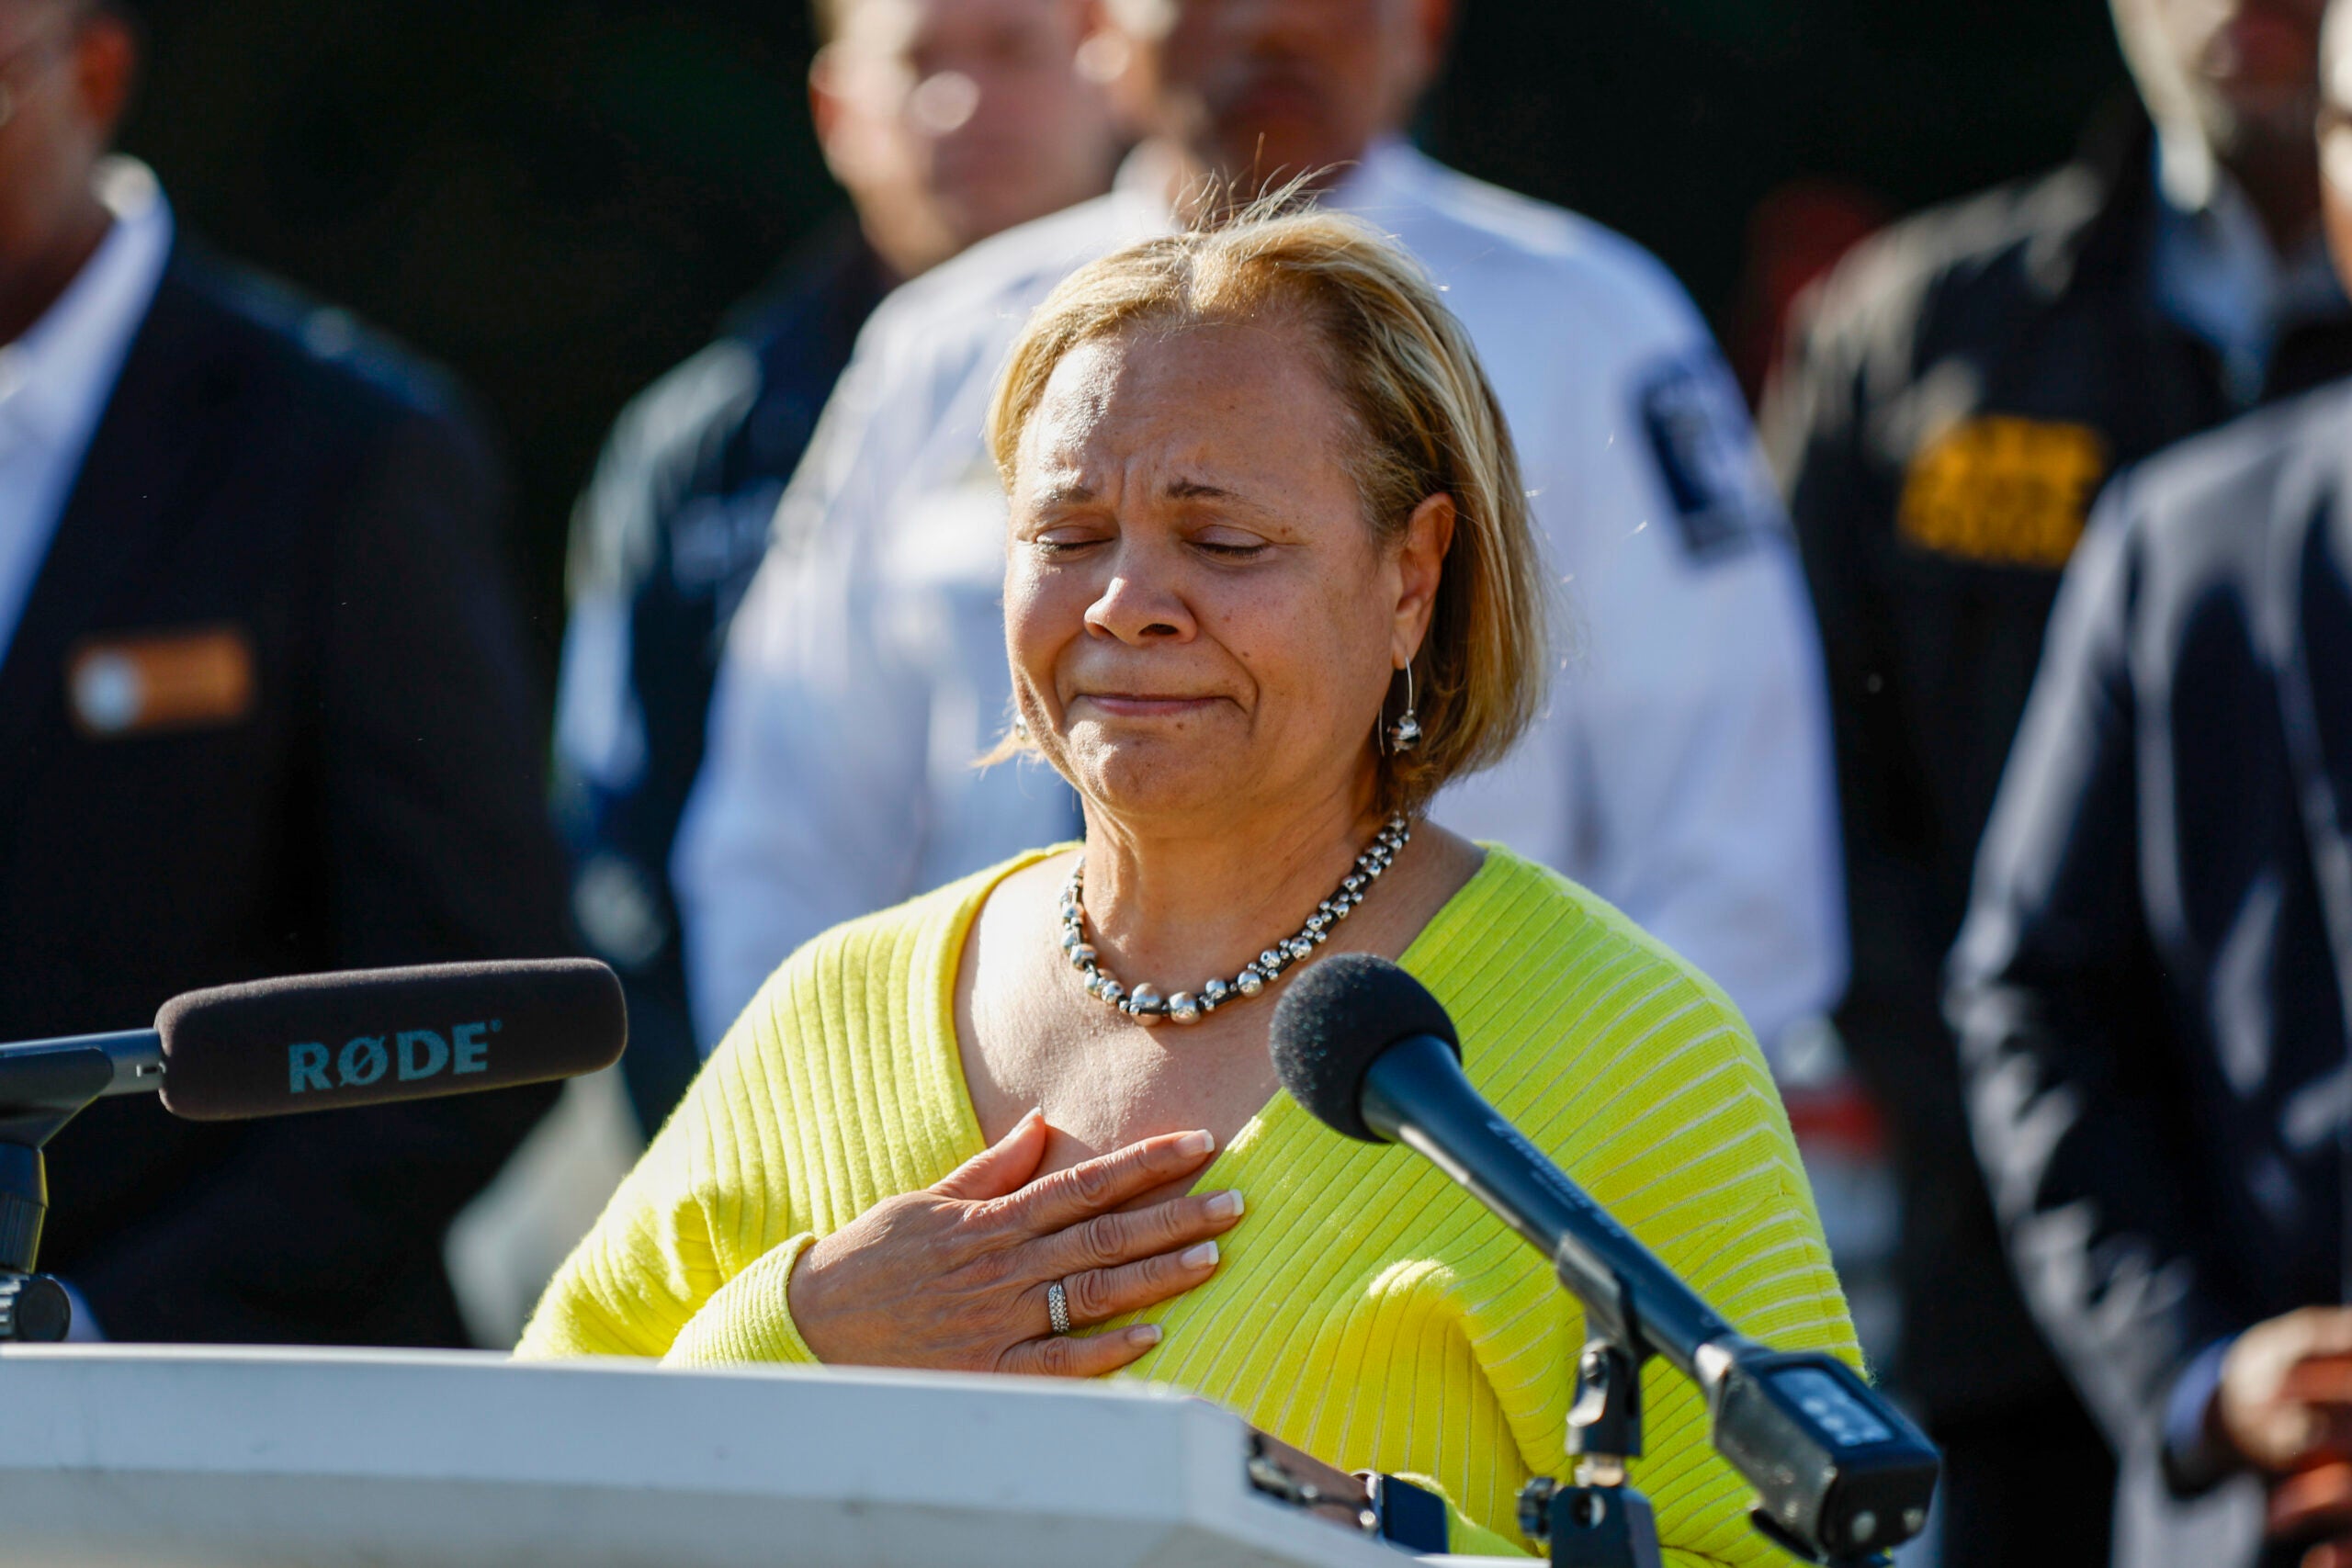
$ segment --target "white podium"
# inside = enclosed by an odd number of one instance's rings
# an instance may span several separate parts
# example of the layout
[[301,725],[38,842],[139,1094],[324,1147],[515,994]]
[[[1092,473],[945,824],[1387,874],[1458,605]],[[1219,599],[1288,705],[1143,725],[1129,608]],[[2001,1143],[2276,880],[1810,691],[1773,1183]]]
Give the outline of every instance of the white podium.
[[677,1373],[634,1362],[514,1363],[496,1354],[284,1351],[140,1347],[0,1348],[0,1562],[69,1568],[157,1564],[234,1568],[895,1568],[899,1565],[1122,1568],[1395,1568],[1402,1556],[1256,1495],[1244,1481],[1240,1423],[1208,1404],[1148,1390],[998,1378],[797,1369]]

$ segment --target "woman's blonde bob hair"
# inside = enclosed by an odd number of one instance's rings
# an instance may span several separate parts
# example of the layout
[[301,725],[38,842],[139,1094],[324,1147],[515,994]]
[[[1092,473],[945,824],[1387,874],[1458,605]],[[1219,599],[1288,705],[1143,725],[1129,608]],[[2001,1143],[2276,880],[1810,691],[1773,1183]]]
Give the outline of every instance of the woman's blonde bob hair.
[[[1075,347],[1096,339],[1140,331],[1183,332],[1218,324],[1294,318],[1314,334],[1321,361],[1354,426],[1348,460],[1376,541],[1394,542],[1424,499],[1451,496],[1457,515],[1430,628],[1413,664],[1413,694],[1423,739],[1402,755],[1379,745],[1382,808],[1417,811],[1450,779],[1499,761],[1539,712],[1548,664],[1547,595],[1516,453],[1501,410],[1465,332],[1416,262],[1365,224],[1322,211],[1270,212],[1262,205],[1216,226],[1145,242],[1092,263],[1064,280],[1033,314],[1013,350],[989,411],[986,437],[1008,495],[1012,494],[1021,438],[1057,367]],[[1381,727],[1403,705],[1397,681]]]

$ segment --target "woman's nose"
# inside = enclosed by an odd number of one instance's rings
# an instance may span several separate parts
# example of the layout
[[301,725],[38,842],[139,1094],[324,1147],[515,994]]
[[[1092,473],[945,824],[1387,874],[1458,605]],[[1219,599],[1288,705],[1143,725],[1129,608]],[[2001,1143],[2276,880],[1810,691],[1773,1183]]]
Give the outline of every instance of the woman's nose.
[[1181,594],[1154,573],[1125,565],[1116,570],[1087,611],[1085,620],[1090,632],[1132,644],[1189,638],[1197,627]]

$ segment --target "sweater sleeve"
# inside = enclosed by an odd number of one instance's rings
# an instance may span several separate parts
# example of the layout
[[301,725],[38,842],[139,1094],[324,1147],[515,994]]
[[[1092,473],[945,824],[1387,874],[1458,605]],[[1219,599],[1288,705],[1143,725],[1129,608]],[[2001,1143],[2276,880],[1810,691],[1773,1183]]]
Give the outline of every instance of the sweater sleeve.
[[[801,1229],[744,1263],[728,1255],[713,1216],[722,1210],[712,1150],[729,1140],[745,1093],[741,1078],[759,1032],[739,1022],[592,1229],[557,1273],[525,1329],[515,1353],[526,1359],[610,1355],[661,1359],[676,1365],[817,1361],[791,1320],[786,1295],[790,1272],[816,1235]],[[745,1018],[766,1012],[769,992],[763,991]]]
[[801,1232],[775,1247],[717,1291],[675,1337],[665,1359],[673,1366],[712,1366],[765,1362],[815,1365],[820,1360],[799,1334],[787,1303],[787,1281],[799,1258],[818,1238],[813,1232]]
[[706,1211],[695,1188],[693,1145],[705,1135],[704,1083],[700,1080],[613,1197],[595,1224],[557,1272],[526,1325],[515,1353],[526,1359],[603,1355],[658,1358],[667,1356],[681,1332],[725,1282],[718,1262]]

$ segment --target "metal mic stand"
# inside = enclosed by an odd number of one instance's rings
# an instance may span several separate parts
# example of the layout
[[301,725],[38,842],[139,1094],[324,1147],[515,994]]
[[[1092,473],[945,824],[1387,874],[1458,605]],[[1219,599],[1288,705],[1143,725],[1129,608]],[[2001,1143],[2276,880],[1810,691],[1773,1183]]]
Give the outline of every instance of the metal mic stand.
[[0,1051],[0,1341],[52,1342],[63,1339],[71,1325],[71,1301],[57,1280],[33,1272],[48,1203],[44,1147],[51,1137],[94,1100],[108,1094],[143,1091],[159,1084],[163,1066],[159,1040],[152,1031],[41,1042]]
[[[1585,1301],[1589,1337],[1579,1357],[1573,1403],[1566,1419],[1566,1450],[1574,1462],[1573,1485],[1541,1476],[1529,1482],[1519,1495],[1519,1521],[1523,1532],[1548,1550],[1552,1568],[1663,1568],[1654,1513],[1646,1497],[1628,1484],[1627,1462],[1643,1452],[1640,1371],[1650,1352],[1640,1329],[1632,1292],[1613,1275],[1611,1291],[1572,1291]],[[1814,1558],[1797,1538],[1781,1529],[1759,1507],[1750,1521],[1778,1546],[1803,1561],[1825,1562],[1831,1568],[1887,1568],[1892,1559],[1875,1551]]]
[[1640,1372],[1643,1355],[1622,1314],[1625,1303],[1621,1294],[1619,1323],[1611,1329],[1599,1327],[1600,1314],[1592,1313],[1597,1330],[1579,1356],[1575,1397],[1566,1420],[1566,1450],[1574,1462],[1573,1484],[1564,1486],[1548,1477],[1535,1478],[1522,1490],[1519,1502],[1521,1529],[1540,1544],[1548,1545],[1553,1568],[1663,1568],[1655,1519],[1649,1501],[1627,1483],[1627,1462],[1643,1452]]

